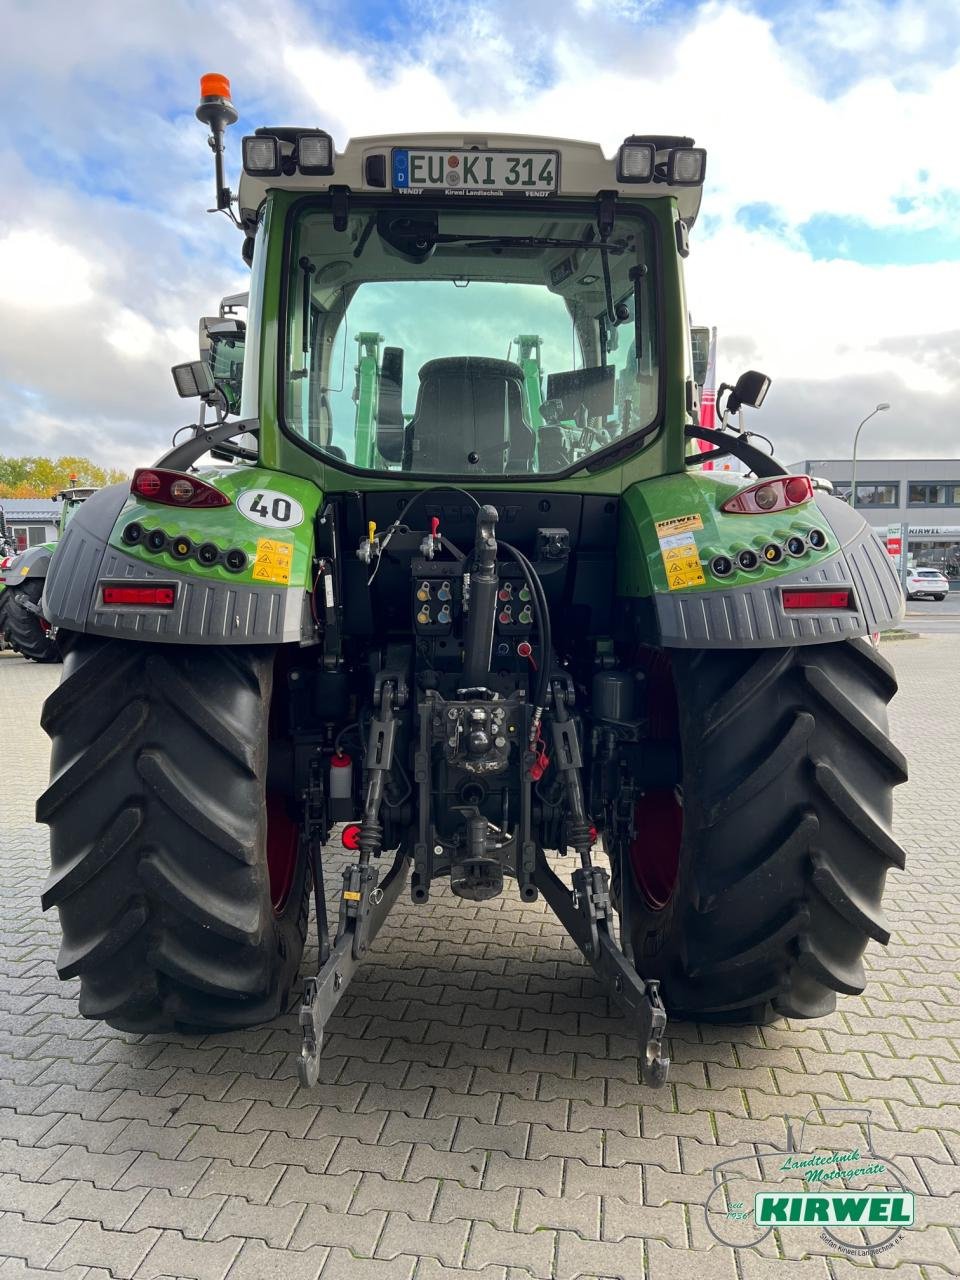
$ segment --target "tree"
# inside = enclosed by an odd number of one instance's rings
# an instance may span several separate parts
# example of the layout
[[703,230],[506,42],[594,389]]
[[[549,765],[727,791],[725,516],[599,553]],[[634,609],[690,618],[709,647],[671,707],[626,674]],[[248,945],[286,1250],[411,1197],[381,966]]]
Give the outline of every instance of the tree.
[[84,458],[72,456],[62,456],[56,459],[41,457],[22,457],[12,458],[0,456],[0,497],[21,497],[50,498],[61,490],[73,486],[98,487],[127,479],[125,472],[114,468],[106,469]]

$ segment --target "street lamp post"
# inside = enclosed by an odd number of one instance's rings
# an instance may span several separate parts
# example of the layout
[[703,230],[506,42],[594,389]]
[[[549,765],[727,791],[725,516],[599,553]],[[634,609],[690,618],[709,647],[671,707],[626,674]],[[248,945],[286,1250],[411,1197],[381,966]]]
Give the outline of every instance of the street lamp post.
[[882,402],[876,405],[875,409],[868,414],[859,424],[854,437],[852,459],[851,496],[851,506],[855,508],[857,500],[856,492],[857,449],[860,432],[865,424],[878,413],[890,409],[890,403]]

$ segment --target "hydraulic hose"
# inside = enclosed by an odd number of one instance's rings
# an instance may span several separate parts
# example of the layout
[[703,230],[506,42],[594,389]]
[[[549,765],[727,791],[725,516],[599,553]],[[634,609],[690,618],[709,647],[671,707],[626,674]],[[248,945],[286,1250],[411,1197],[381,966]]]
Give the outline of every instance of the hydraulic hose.
[[511,544],[501,541],[499,547],[509,553],[517,561],[531,595],[541,642],[541,658],[534,700],[534,705],[542,711],[545,705],[548,691],[552,650],[552,632],[549,608],[542,583],[536,571],[526,556]]

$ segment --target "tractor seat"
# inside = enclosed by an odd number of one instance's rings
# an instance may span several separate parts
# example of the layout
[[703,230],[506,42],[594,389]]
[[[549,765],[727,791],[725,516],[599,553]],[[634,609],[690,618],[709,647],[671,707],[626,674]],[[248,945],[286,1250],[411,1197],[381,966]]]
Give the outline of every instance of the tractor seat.
[[462,474],[472,472],[491,474],[529,470],[534,450],[534,433],[523,415],[523,377],[520,365],[499,359],[473,356],[433,359],[420,369],[420,383],[415,413],[406,434],[403,469],[421,472]]

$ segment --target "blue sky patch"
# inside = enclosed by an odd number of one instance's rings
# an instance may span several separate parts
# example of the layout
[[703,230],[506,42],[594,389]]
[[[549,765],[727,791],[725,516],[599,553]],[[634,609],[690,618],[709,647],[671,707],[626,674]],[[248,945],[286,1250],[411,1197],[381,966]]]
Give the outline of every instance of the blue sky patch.
[[868,265],[916,265],[957,259],[960,255],[960,232],[948,226],[918,230],[911,226],[875,227],[854,219],[824,213],[816,215],[796,228],[812,257],[818,260],[844,259]]

